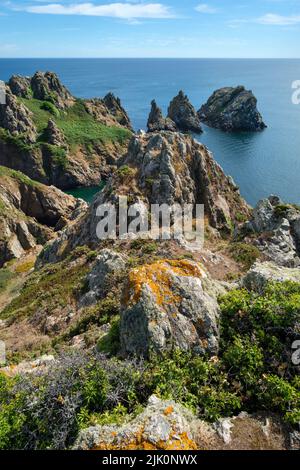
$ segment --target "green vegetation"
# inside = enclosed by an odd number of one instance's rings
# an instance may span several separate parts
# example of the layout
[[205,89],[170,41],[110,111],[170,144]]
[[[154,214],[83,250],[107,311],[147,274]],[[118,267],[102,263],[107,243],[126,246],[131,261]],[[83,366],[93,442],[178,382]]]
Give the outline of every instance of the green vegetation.
[[78,293],[82,288],[83,280],[89,268],[89,265],[85,256],[76,263],[70,264],[70,259],[68,258],[62,262],[54,265],[48,265],[39,271],[34,272],[25,284],[20,293],[0,314],[0,318],[15,318],[18,316],[28,316],[32,315],[39,309],[45,312],[51,314],[56,307],[62,308],[71,303]]
[[229,247],[229,251],[234,260],[242,265],[245,270],[248,270],[255,262],[260,256],[260,252],[258,248],[252,245],[244,243],[232,243]]
[[[213,422],[223,416],[233,416],[241,410],[250,412],[262,410],[277,413],[294,426],[300,420],[300,381],[296,368],[291,365],[291,337],[289,331],[296,330],[300,320],[300,283],[270,283],[262,295],[240,289],[232,291],[219,300],[222,312],[220,353],[218,358],[201,357],[175,350],[162,356],[152,355],[149,361],[122,360],[97,353],[74,352],[60,356],[59,361],[51,366],[43,375],[9,378],[0,375],[0,449],[17,448],[29,448],[40,449],[51,448],[62,449],[70,446],[81,428],[97,424],[122,423],[130,414],[134,415],[145,405],[150,395],[155,394],[165,399],[173,399],[194,411],[200,418]],[[99,348],[112,354],[118,351],[119,321],[116,317],[107,338],[99,342]]]
[[86,110],[84,104],[81,100],[77,100],[73,106],[65,111],[59,112],[55,106],[49,102],[44,102],[34,99],[24,99],[23,97],[22,101],[33,114],[33,119],[38,131],[40,135],[40,140],[43,140],[43,134],[48,124],[49,118],[53,119],[64,134],[69,145],[72,146],[83,145],[88,146],[99,143],[104,145],[113,142],[123,144],[129,140],[131,133],[129,130],[119,127],[114,126],[108,127],[96,121]]
[[22,135],[14,136],[11,134],[6,130],[0,127],[0,139],[4,141],[9,144],[16,146],[20,151],[28,152],[28,151],[32,150],[32,146],[25,141],[23,136]]
[[11,280],[14,276],[14,275],[9,269],[3,268],[1,269],[0,270],[0,294],[5,290]]
[[47,143],[43,143],[43,146],[51,156],[54,162],[63,169],[66,169],[68,165],[68,161],[67,152],[65,148],[53,145]]
[[29,186],[35,186],[35,187],[40,185],[40,183],[35,181],[31,179],[21,172],[14,170],[11,169],[0,165],[0,178],[3,177],[7,177],[12,178],[16,180],[21,183],[23,183]]
[[56,117],[59,117],[60,114],[58,109],[57,109],[55,105],[48,101],[44,101],[46,102],[42,102],[41,107],[41,109],[47,111],[51,114]]

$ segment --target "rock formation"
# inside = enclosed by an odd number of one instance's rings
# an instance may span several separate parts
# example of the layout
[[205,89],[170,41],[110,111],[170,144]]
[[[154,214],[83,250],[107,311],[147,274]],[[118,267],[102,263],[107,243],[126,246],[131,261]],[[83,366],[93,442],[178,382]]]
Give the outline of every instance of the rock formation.
[[247,91],[242,85],[235,88],[223,88],[214,92],[205,105],[204,104],[198,112],[199,120],[211,127],[217,128],[228,132],[239,131],[261,131],[266,128],[261,115],[257,108],[257,100],[251,91]]
[[150,352],[155,353],[161,353],[178,348],[184,351],[190,351],[202,355],[206,353],[212,356],[218,353],[219,334],[218,329],[219,308],[216,298],[208,294],[210,280],[207,274],[200,265],[188,260],[161,260],[156,263],[139,267],[129,273],[128,283],[125,288],[125,295],[121,319],[120,334],[122,351],[126,354],[149,357]]
[[288,268],[279,266],[271,262],[256,262],[253,266],[241,280],[241,285],[249,290],[256,291],[254,292],[262,293],[269,282],[281,282],[290,281],[300,283],[300,272],[299,268]]
[[74,104],[75,100],[65,86],[63,86],[55,73],[51,72],[36,72],[31,79],[30,83],[33,95],[34,98],[43,101],[49,101],[53,103],[57,108],[62,109],[68,108]]
[[292,448],[291,433],[289,437],[288,427],[275,416],[269,415],[250,415],[246,413],[242,413],[232,418],[221,419],[213,424],[209,424],[199,419],[187,409],[171,400],[164,401],[154,395],[149,398],[146,410],[128,423],[120,427],[115,425],[105,426],[94,426],[81,431],[74,445],[75,450],[142,450],[186,451],[207,450],[284,450]]
[[30,99],[32,97],[31,82],[31,78],[29,77],[24,77],[17,75],[13,75],[10,79],[8,83],[8,84],[13,95],[17,96],[17,97]]
[[188,132],[201,133],[202,131],[200,121],[196,112],[194,108],[190,102],[187,96],[181,90],[179,93],[171,102],[168,109],[168,116],[176,125],[179,131]]
[[10,91],[9,87],[6,87],[6,105],[0,105],[0,126],[7,131],[13,136],[18,136],[23,138],[24,142],[29,143],[35,143],[37,135],[37,131],[32,119],[32,114],[23,104],[18,102],[16,97]]
[[[254,243],[259,249],[267,260],[273,261],[277,265],[291,268],[300,266],[300,210],[296,206],[285,204],[277,196],[270,196],[269,198],[259,201],[253,212],[253,218],[246,224],[242,230],[247,233],[255,233],[256,237]],[[245,240],[250,241],[246,236]]]
[[[53,73],[47,73],[37,72],[32,78],[27,77],[13,76],[6,87],[7,94],[6,105],[0,105],[0,164],[24,173],[31,178],[44,184],[55,185],[62,189],[69,189],[78,186],[97,186],[101,180],[111,173],[118,159],[125,153],[131,134],[131,127],[129,119],[119,100],[112,95],[108,95],[102,100],[76,100]],[[64,153],[62,149],[69,150]],[[72,120],[72,126],[68,125]]]
[[[99,244],[96,229],[100,219],[96,214],[98,206],[105,203],[117,204],[119,195],[128,196],[132,204],[142,205],[147,211],[151,204],[204,204],[205,211],[210,225],[222,233],[229,235],[232,230],[236,215],[241,213],[247,219],[250,215],[250,209],[240,195],[231,178],[226,177],[222,169],[214,160],[207,148],[189,136],[180,133],[163,132],[134,136],[130,143],[126,157],[119,162],[120,168],[93,202],[85,219],[78,227],[73,227],[71,232],[64,234],[63,238],[67,239],[67,244],[63,241],[65,250],[72,250],[75,246],[86,244]],[[55,254],[59,247],[59,239],[45,255],[55,260]]]
[[45,243],[55,236],[54,231],[60,229],[73,220],[87,209],[87,205],[83,202],[65,194],[53,187],[48,187],[30,180],[20,173],[8,169],[4,167],[0,167],[0,211],[1,215],[0,222],[0,266],[12,258],[18,258],[23,255],[26,250]]
[[120,125],[132,130],[132,126],[129,118],[126,111],[125,110],[121,104],[120,98],[116,97],[113,93],[109,93],[104,97],[103,102],[107,108],[110,114],[115,117],[116,120]]
[[169,118],[164,118],[161,110],[157,105],[155,100],[154,99],[151,103],[151,109],[148,120],[147,124],[148,132],[168,131],[172,131],[176,132],[177,130],[176,124]]

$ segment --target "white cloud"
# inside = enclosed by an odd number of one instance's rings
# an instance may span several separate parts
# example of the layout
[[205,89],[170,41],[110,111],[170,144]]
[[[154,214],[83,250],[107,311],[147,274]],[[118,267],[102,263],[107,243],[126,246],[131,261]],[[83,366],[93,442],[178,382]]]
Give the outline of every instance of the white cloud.
[[284,16],[276,14],[269,13],[257,19],[256,22],[260,24],[269,25],[286,26],[299,24],[300,22],[300,15],[296,15]]
[[201,13],[213,14],[217,12],[218,10],[218,9],[211,6],[207,4],[199,4],[199,5],[195,7],[196,11],[200,12]]
[[37,14],[68,15],[95,16],[104,17],[110,17],[126,19],[139,18],[174,18],[175,16],[172,12],[169,7],[159,3],[114,3],[98,5],[91,3],[83,3],[67,5],[63,5],[59,3],[54,3],[50,4],[37,6],[33,5],[22,8],[26,12]]

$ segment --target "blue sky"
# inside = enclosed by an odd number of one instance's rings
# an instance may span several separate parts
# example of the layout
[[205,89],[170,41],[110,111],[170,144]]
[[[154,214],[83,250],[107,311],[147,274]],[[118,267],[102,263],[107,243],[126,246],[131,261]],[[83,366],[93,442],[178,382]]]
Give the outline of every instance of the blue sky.
[[142,0],[10,0],[0,0],[0,57],[218,57],[257,58],[271,57],[300,58],[300,0],[203,0]]

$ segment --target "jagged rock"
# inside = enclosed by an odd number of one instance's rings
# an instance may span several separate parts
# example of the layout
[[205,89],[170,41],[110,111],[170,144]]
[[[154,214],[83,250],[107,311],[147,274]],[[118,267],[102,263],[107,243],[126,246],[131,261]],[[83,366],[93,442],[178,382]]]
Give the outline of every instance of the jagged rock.
[[259,201],[253,212],[253,218],[246,224],[246,229],[258,234],[254,243],[268,260],[272,261],[279,266],[294,267],[300,266],[299,236],[300,218],[300,210],[291,205],[285,204],[276,196],[270,196],[269,198]]
[[196,112],[194,108],[190,102],[187,96],[181,90],[179,93],[171,102],[168,109],[168,118],[175,122],[177,128],[181,131],[186,132],[190,131],[196,133],[201,133],[202,131],[200,121]]
[[161,260],[153,264],[142,266],[130,271],[122,309],[120,330],[121,348],[124,354],[148,357],[150,352],[162,353],[175,347],[185,351],[192,351],[197,354],[207,353],[214,356],[218,351],[219,333],[218,328],[219,308],[216,298],[208,294],[210,279],[202,267],[197,263],[190,261]]
[[124,181],[120,181],[121,176],[117,171],[93,202],[86,216],[79,226],[75,226],[62,235],[62,239],[54,243],[47,253],[47,259],[55,260],[57,251],[63,257],[63,252],[59,249],[60,243],[64,245],[66,253],[80,244],[100,244],[97,234],[97,226],[100,220],[97,211],[99,205],[107,203],[118,205],[118,195],[130,197],[130,205],[137,204],[141,205],[148,211],[151,204],[203,204],[209,223],[220,232],[230,234],[237,214],[242,214],[247,219],[250,215],[249,208],[229,179],[218,164],[214,160],[207,148],[187,135],[168,132],[135,135],[129,145],[126,157],[120,161],[120,165],[130,168],[128,177],[124,176]]
[[155,100],[154,99],[151,103],[151,109],[148,120],[147,124],[148,130],[148,132],[167,131],[177,131],[177,128],[175,123],[169,118],[164,118],[161,110],[157,105]]
[[24,252],[38,245],[45,243],[55,236],[56,225],[60,224],[62,218],[65,218],[69,224],[72,219],[73,223],[75,214],[78,218],[87,208],[87,204],[83,201],[74,198],[63,193],[54,187],[48,187],[28,179],[22,174],[0,166],[0,211],[1,215],[0,222],[0,265],[13,258],[18,258],[22,256]]
[[49,101],[56,105],[58,108],[63,109],[67,108],[73,105],[75,101],[70,93],[65,86],[61,84],[56,74],[52,72],[36,72],[31,79],[31,86],[34,98],[40,100],[45,101]]
[[124,257],[118,253],[109,249],[105,249],[97,256],[95,264],[91,272],[87,275],[86,279],[86,283],[88,292],[83,296],[80,302],[80,306],[88,306],[94,304],[101,296],[105,289],[105,283],[108,276],[114,273],[119,272],[125,269],[126,262]]
[[[108,426],[94,426],[81,431],[74,446],[75,450],[86,450],[90,449],[103,450],[196,450],[199,444],[206,448],[212,437],[213,432],[208,425],[196,418],[191,412],[173,401],[163,401],[153,395],[149,400],[146,409],[134,419],[121,427],[116,425]],[[196,444],[195,439],[198,438],[201,430],[201,442]]]
[[113,93],[109,93],[104,97],[103,101],[105,105],[109,111],[116,119],[119,124],[131,130],[132,130],[132,126],[129,118],[126,111],[125,110],[121,104],[120,98],[116,97]]
[[55,122],[51,119],[49,119],[48,124],[46,131],[47,139],[49,144],[61,147],[67,147],[65,138],[62,132],[57,126]]
[[31,81],[30,77],[25,77],[17,75],[13,75],[10,79],[8,83],[12,93],[16,96],[22,98],[28,98],[28,99],[32,97],[31,85]]
[[37,132],[34,124],[32,120],[32,114],[22,103],[18,102],[15,96],[11,93],[10,88],[6,86],[6,105],[0,105],[0,126],[7,130],[11,135],[16,136],[22,136],[25,142],[32,143],[36,142]]
[[256,262],[253,266],[243,278],[241,281],[242,286],[246,287],[247,289],[256,291],[262,293],[264,289],[268,282],[273,281],[278,282],[291,281],[300,283],[300,269],[295,268],[291,268],[281,267],[271,262]]
[[239,86],[235,88],[228,87],[220,89],[214,92],[205,105],[202,106],[198,113],[200,121],[205,123],[211,127],[218,128],[228,132],[237,131],[260,131],[266,128],[261,115],[257,109],[257,100],[251,91],[247,91],[243,86]]

